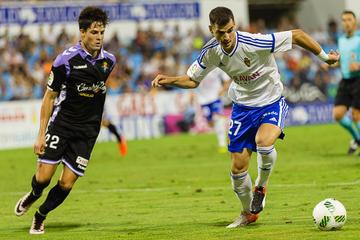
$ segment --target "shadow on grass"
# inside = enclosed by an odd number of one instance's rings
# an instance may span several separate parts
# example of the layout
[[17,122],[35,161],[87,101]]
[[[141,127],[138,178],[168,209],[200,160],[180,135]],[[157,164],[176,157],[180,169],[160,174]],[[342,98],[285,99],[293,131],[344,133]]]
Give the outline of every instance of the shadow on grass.
[[[63,223],[52,223],[46,224],[45,222],[45,231],[60,232],[66,231],[78,228],[85,226],[84,224],[72,223],[65,223],[61,222]],[[29,227],[23,228],[21,229],[24,231],[29,231]]]
[[[203,225],[205,225],[215,227],[226,228],[230,223],[231,225],[231,222],[225,221],[219,221],[219,222],[203,223]],[[263,224],[261,223],[253,223],[251,224],[246,226],[246,228],[252,229],[257,228]]]

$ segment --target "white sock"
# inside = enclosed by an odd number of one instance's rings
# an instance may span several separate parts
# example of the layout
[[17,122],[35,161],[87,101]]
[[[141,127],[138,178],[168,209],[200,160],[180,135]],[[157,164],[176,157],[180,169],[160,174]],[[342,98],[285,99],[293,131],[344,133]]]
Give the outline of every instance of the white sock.
[[242,204],[243,208],[243,211],[248,212],[250,212],[250,205],[253,197],[252,190],[252,182],[250,176],[247,171],[237,174],[235,174],[231,173],[231,177],[232,185],[234,191],[240,200]]
[[214,118],[214,129],[217,136],[218,142],[219,147],[226,147],[226,126],[224,117],[215,115]]
[[276,150],[273,145],[272,146],[266,147],[261,147],[257,146],[257,154],[258,172],[258,176],[255,183],[255,186],[266,186],[267,183],[270,175],[274,167],[277,158],[277,154]]

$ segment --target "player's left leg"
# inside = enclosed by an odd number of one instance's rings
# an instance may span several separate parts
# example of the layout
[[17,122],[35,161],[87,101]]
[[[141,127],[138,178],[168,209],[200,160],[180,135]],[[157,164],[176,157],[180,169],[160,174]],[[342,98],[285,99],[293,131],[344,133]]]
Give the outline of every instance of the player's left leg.
[[255,182],[255,186],[252,203],[251,204],[251,211],[254,215],[262,211],[265,205],[265,197],[267,184],[271,173],[273,170],[277,157],[277,153],[274,145],[276,141],[279,137],[283,137],[282,130],[284,126],[284,121],[287,115],[288,110],[288,106],[282,97],[280,100],[264,108],[260,117],[260,125],[257,131],[255,138],[257,152],[258,172],[258,176]]
[[257,146],[258,176],[255,183],[254,197],[251,206],[251,212],[255,214],[261,212],[265,204],[265,200],[266,186],[270,175],[274,167],[277,157],[277,153],[274,144],[276,140],[281,134],[281,130],[278,126],[266,123],[261,125],[258,131],[255,139]]
[[69,194],[78,177],[71,169],[64,165],[64,167],[58,182],[49,192],[46,199],[36,212],[33,219],[32,225],[30,229],[30,234],[44,234],[44,221],[48,213],[53,210],[61,204],[66,198]]

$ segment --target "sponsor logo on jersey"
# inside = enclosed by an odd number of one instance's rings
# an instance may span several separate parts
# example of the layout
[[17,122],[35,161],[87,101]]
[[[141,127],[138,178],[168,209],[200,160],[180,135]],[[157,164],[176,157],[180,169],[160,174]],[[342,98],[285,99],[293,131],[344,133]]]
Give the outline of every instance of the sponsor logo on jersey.
[[[87,97],[81,93],[83,92],[92,91],[93,93],[97,93],[101,91],[104,95],[106,92],[106,87],[104,82],[102,81],[95,83],[91,85],[87,85],[86,83],[82,83],[78,85],[77,84],[77,89],[79,93],[79,95]],[[90,96],[92,94],[88,94],[89,95],[88,97],[94,97],[92,96],[94,95]]]
[[74,69],[86,69],[87,68],[87,64],[83,65],[73,66]]
[[248,67],[250,67],[251,63],[251,62],[249,58],[245,57],[244,60],[245,65]]
[[51,71],[48,78],[48,86],[51,86],[53,82],[54,78],[54,74],[53,71]]
[[86,170],[86,168],[88,164],[88,160],[80,156],[78,156],[76,160],[76,163],[78,163],[78,168],[83,169],[81,170]]
[[246,85],[250,83],[250,81],[254,80],[261,76],[260,72],[258,71],[254,73],[253,73],[250,75],[242,75],[234,76],[231,78],[235,81],[234,82],[240,85]]

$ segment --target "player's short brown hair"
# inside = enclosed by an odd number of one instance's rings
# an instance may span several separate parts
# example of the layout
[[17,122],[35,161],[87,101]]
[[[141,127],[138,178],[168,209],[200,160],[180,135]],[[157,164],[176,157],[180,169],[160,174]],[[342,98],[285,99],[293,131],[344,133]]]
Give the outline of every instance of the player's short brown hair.
[[209,16],[210,24],[213,25],[217,24],[217,25],[221,26],[225,25],[231,20],[235,21],[234,20],[234,16],[232,12],[229,8],[223,7],[216,7],[210,11]]
[[91,25],[94,22],[99,22],[103,24],[104,26],[105,27],[108,23],[108,17],[105,11],[98,7],[93,6],[89,6],[85,8],[81,11],[81,12],[78,19],[79,29],[82,29],[86,31]]

